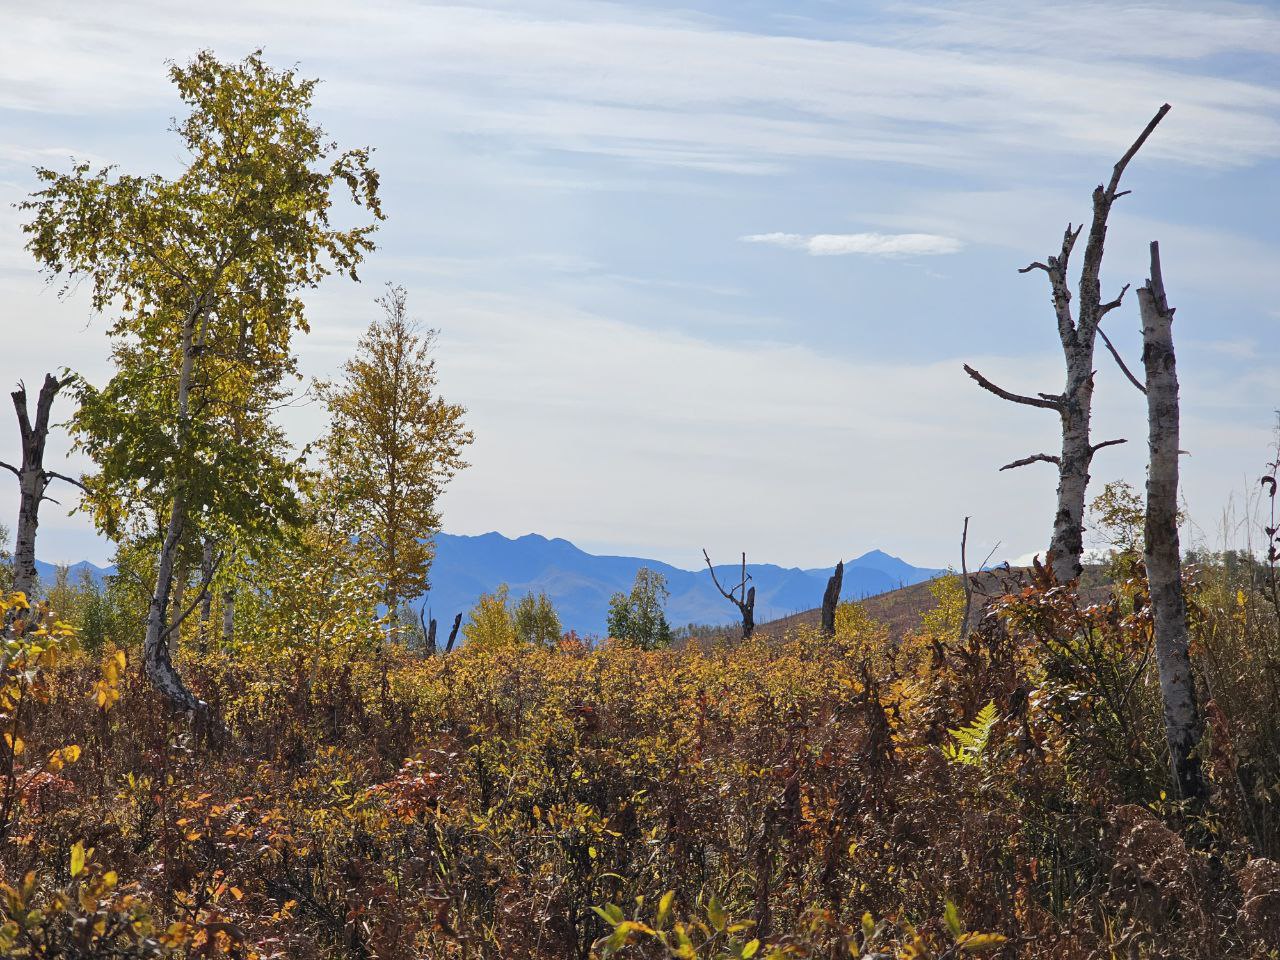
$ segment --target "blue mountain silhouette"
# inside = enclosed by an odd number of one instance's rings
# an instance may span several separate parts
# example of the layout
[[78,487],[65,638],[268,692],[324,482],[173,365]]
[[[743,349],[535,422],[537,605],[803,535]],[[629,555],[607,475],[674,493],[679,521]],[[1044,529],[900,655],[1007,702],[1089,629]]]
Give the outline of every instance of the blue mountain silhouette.
[[[469,612],[481,595],[507,583],[513,599],[529,592],[546,592],[555,605],[565,628],[589,637],[604,634],[610,596],[630,590],[637,571],[645,566],[666,576],[670,596],[666,612],[672,625],[735,623],[738,612],[717,592],[707,569],[692,571],[647,558],[591,555],[566,540],[531,534],[512,539],[495,532],[475,536],[441,534],[436,537],[436,558],[431,568],[431,592],[411,604],[415,612],[425,607],[446,629],[454,614]],[[819,606],[831,569],[785,568],[770,564],[748,564],[747,570],[757,591],[756,619],[762,622]],[[860,599],[932,578],[943,570],[917,567],[877,549],[856,558],[846,561],[841,599]],[[82,561],[69,567],[69,581],[76,584],[84,570],[99,586],[115,569]],[[717,565],[717,575],[726,588],[738,582],[742,568],[737,565]],[[45,588],[55,583],[58,567],[38,560],[38,573]]]

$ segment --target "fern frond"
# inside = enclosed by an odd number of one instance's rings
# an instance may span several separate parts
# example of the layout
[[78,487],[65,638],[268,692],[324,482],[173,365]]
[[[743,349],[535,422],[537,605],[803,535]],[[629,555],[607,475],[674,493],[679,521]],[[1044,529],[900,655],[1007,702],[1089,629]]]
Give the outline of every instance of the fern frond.
[[945,756],[952,762],[975,765],[980,762],[988,744],[991,732],[1000,718],[993,700],[981,709],[971,723],[957,729],[949,729],[948,732],[955,742],[944,745],[942,749]]

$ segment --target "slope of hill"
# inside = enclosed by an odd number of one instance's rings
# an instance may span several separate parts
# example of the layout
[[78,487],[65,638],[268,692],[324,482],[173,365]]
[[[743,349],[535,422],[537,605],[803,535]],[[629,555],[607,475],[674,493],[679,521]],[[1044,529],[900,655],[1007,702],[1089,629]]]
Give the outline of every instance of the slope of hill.
[[[544,590],[555,604],[565,627],[590,636],[603,632],[611,595],[630,589],[636,573],[643,566],[664,574],[671,594],[667,609],[669,622],[676,625],[688,623],[719,624],[736,621],[736,611],[717,593],[708,570],[690,571],[647,558],[591,555],[565,540],[531,534],[511,539],[494,532],[478,536],[438,535],[431,594],[413,604],[419,610],[425,604],[431,614],[443,621],[472,607],[480,594],[506,582],[513,596]],[[771,620],[814,607],[820,600],[831,569],[785,568],[770,564],[748,564],[747,570],[757,591],[756,620]],[[932,578],[941,571],[916,567],[877,549],[846,563],[842,598],[860,599]],[[737,583],[741,567],[716,566],[722,584]]]

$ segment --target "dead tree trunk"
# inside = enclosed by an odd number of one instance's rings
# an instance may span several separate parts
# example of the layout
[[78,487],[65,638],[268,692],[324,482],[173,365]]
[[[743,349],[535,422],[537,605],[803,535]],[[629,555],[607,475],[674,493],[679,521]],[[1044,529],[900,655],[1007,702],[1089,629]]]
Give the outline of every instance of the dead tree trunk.
[[445,648],[445,654],[450,654],[456,641],[462,619],[462,614],[458,613],[455,617]]
[[716,576],[714,567],[704,547],[704,555],[710,571],[713,582],[718,591],[738,609],[742,623],[742,640],[749,640],[755,631],[754,608],[756,592],[754,586],[748,589],[747,584],[750,579],[746,571],[745,551],[742,555],[742,572],[740,584],[728,591],[721,586]]
[[429,627],[425,632],[428,655],[434,657],[437,652],[437,622],[435,618],[431,618],[429,622]]
[[25,385],[21,384],[11,394],[19,425],[22,457],[18,467],[0,461],[0,466],[15,474],[20,484],[20,505],[13,560],[14,570],[13,590],[27,595],[30,600],[37,581],[35,549],[40,503],[45,500],[57,503],[45,494],[52,479],[67,481],[83,489],[83,484],[78,480],[44,468],[43,462],[52,405],[56,395],[72,378],[59,379],[47,373],[37,398],[34,424],[29,415]]
[[1114,301],[1101,301],[1100,270],[1104,252],[1108,217],[1115,200],[1129,192],[1118,189],[1124,169],[1171,107],[1165,103],[1115,166],[1108,184],[1096,187],[1093,193],[1093,214],[1079,278],[1079,306],[1073,316],[1068,275],[1069,258],[1084,226],[1068,224],[1058,255],[1032,263],[1019,272],[1044,271],[1049,278],[1055,315],[1066,368],[1066,384],[1060,394],[1040,393],[1033,397],[1011,393],[996,385],[966,363],[965,372],[986,390],[1008,401],[1056,411],[1061,421],[1061,446],[1059,455],[1040,453],[1006,464],[1001,471],[1038,462],[1054,463],[1058,469],[1057,504],[1049,553],[1056,578],[1063,583],[1077,579],[1082,571],[1084,509],[1091,462],[1098,449],[1126,441],[1114,439],[1093,444],[1090,433],[1094,379],[1094,348],[1102,319],[1121,304],[1127,284]]
[[1202,798],[1206,790],[1199,762],[1193,752],[1203,733],[1189,655],[1189,627],[1182,579],[1178,518],[1180,415],[1175,355],[1171,328],[1174,312],[1168,305],[1162,279],[1158,243],[1151,243],[1150,279],[1137,293],[1142,317],[1143,351],[1149,419],[1149,457],[1144,552],[1154,624],[1156,652],[1172,778],[1177,794],[1183,798]]
[[830,637],[835,635],[835,616],[842,588],[843,572],[843,560],[837,563],[834,573],[829,579],[824,593],[821,617],[821,630],[823,634]]

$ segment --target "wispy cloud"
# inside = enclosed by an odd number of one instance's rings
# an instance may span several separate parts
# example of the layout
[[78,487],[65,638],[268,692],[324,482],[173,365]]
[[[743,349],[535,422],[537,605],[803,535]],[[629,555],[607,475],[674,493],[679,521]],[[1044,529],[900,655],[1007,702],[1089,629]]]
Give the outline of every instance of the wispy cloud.
[[960,251],[965,244],[955,238],[933,234],[919,233],[887,234],[870,232],[847,234],[819,234],[809,235],[775,232],[741,237],[744,242],[770,244],[792,249],[802,250],[813,256],[849,255],[854,254],[885,257],[952,254]]

